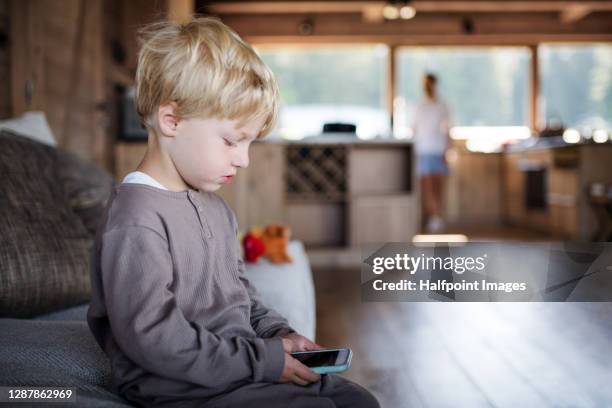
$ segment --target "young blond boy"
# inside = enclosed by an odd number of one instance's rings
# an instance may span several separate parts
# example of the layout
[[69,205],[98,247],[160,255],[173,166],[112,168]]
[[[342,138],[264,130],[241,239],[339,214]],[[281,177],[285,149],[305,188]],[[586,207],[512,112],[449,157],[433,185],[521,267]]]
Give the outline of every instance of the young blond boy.
[[336,375],[319,376],[290,356],[289,352],[315,349],[319,346],[295,332],[281,316],[262,305],[254,289],[245,277],[238,241],[235,216],[223,200],[212,192],[231,180],[238,170],[248,166],[248,148],[252,141],[269,133],[275,122],[278,110],[278,90],[273,75],[252,49],[224,24],[214,18],[198,18],[186,24],[157,23],[144,30],[142,46],[138,59],[136,105],[141,119],[149,134],[147,152],[137,171],[129,174],[113,193],[102,225],[98,232],[92,258],[92,299],[88,313],[88,322],[94,336],[111,360],[114,390],[130,401],[143,406],[219,407],[378,407],[375,397],[358,385]]

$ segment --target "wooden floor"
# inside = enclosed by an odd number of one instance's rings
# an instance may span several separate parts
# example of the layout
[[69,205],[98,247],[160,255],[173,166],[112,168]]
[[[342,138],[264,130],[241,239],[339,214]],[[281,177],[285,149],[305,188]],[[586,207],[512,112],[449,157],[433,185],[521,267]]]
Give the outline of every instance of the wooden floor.
[[557,241],[561,239],[542,232],[538,232],[514,226],[468,226],[454,226],[452,225],[447,227],[443,233],[448,234],[464,234],[471,241]]
[[361,302],[359,289],[360,275],[357,269],[317,269],[314,274],[317,297],[317,342],[327,347],[346,346],[352,348],[355,354],[352,367],[345,375],[363,385],[376,395],[383,407],[612,407],[612,303],[409,303]]

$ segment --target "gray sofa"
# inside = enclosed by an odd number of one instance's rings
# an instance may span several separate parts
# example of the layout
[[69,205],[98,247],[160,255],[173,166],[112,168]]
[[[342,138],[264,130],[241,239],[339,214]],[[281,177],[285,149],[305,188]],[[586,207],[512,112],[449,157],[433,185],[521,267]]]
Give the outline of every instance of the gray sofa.
[[[89,290],[89,251],[99,216],[114,182],[105,172],[58,149],[5,130],[0,133],[0,263],[0,386],[37,386],[74,387],[77,391],[77,406],[98,407],[121,407],[130,406],[125,400],[109,391],[111,380],[110,366],[107,358],[92,337],[85,320]],[[271,265],[264,260],[247,266],[246,275],[260,292],[262,301],[285,316],[296,330],[311,338],[315,336],[315,296],[309,264],[301,243],[293,240],[288,247],[295,263],[281,266]]]

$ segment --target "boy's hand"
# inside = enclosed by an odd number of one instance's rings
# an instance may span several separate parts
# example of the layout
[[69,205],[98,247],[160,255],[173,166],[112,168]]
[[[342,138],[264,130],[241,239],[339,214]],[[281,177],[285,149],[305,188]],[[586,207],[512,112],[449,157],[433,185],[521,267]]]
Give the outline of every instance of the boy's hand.
[[303,351],[322,349],[323,347],[313,342],[305,337],[294,332],[282,337],[283,348],[286,353],[290,353],[294,352]]
[[280,383],[292,382],[298,385],[305,386],[309,384],[320,380],[320,375],[312,371],[307,367],[289,354],[285,353],[285,359],[283,371],[279,381]]

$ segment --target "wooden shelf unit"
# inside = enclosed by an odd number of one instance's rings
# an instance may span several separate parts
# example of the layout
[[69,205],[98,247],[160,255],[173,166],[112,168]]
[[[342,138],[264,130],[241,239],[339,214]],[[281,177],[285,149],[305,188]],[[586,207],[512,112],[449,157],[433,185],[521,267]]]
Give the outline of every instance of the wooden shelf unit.
[[291,226],[295,236],[311,246],[352,247],[368,242],[409,241],[416,232],[417,224],[416,201],[414,197],[412,175],[412,153],[410,145],[357,143],[345,144],[329,144],[293,143],[285,146],[286,166],[285,205],[287,212],[287,223]]
[[[418,207],[414,190],[412,149],[410,144],[388,143],[272,143],[260,142],[253,145],[251,149],[252,160],[249,168],[241,172],[230,188],[220,192],[237,213],[243,229],[273,222],[280,222],[291,226],[294,238],[302,240],[308,247],[325,248],[339,248],[356,247],[367,242],[410,241],[418,228]],[[246,207],[240,197],[249,202]]]

